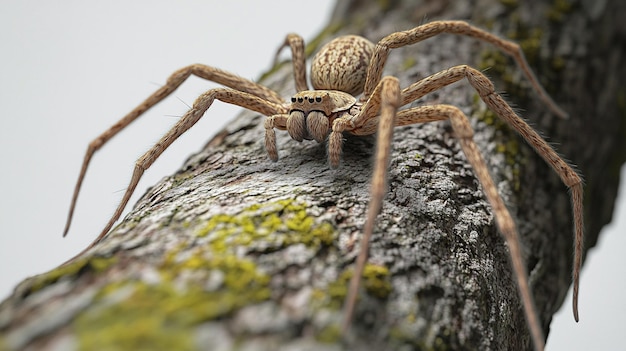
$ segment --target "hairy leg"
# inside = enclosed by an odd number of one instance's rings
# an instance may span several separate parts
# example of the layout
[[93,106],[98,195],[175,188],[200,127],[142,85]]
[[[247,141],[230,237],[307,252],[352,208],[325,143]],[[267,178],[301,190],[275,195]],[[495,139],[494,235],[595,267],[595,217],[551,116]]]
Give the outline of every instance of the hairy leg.
[[286,126],[289,115],[285,114],[279,114],[277,115],[273,115],[267,118],[264,123],[265,131],[265,148],[268,154],[269,158],[273,161],[278,161],[278,153],[276,143],[276,137],[274,129],[286,130]]
[[544,338],[543,334],[528,283],[528,277],[523,258],[519,236],[514,222],[500,195],[494,182],[489,173],[488,168],[482,156],[473,139],[473,131],[467,118],[459,108],[448,105],[434,105],[432,106],[422,106],[402,111],[403,124],[412,124],[444,119],[449,119],[458,140],[466,157],[470,163],[488,201],[493,211],[498,229],[503,236],[509,249],[510,258],[527,321],[535,348],[539,351],[544,349]]
[[84,252],[92,247],[102,239],[108,232],[121,215],[143,174],[166,149],[180,136],[188,130],[201,118],[211,105],[215,99],[228,103],[243,107],[265,115],[274,115],[285,112],[282,104],[267,101],[251,94],[235,90],[223,88],[219,88],[209,90],[198,97],[190,110],[181,117],[178,121],[158,142],[136,161],[130,182],[119,204],[111,218],[97,238],[82,252]]
[[[489,108],[521,135],[551,167],[559,176],[564,184],[571,189],[571,198],[574,220],[574,240],[573,285],[573,312],[575,320],[579,321],[578,305],[579,279],[582,262],[584,238],[583,207],[582,197],[583,193],[583,187],[582,180],[573,168],[565,162],[547,142],[531,127],[495,92],[495,88],[489,79],[479,71],[466,65],[460,65],[434,74],[419,81],[402,90],[402,104],[408,104],[431,92],[465,78],[469,82]],[[412,124],[411,115],[400,111],[397,120],[398,125]]]
[[[350,325],[354,311],[361,279],[369,251],[369,244],[373,231],[376,218],[382,207],[382,202],[387,189],[387,177],[396,112],[400,104],[400,91],[398,79],[392,77],[384,77],[371,96],[377,96],[368,102],[354,120],[362,122],[370,118],[377,118],[376,114],[380,111],[380,117],[378,125],[378,131],[375,164],[371,184],[371,196],[367,212],[367,216],[363,231],[363,235],[360,242],[360,250],[351,280],[344,308],[344,320],[343,329],[347,330]],[[333,131],[331,135],[331,140],[341,137],[341,128],[348,126],[349,122],[337,122],[333,123]],[[340,150],[330,150],[338,145],[335,141],[335,144],[329,144],[329,155],[338,154]],[[369,117],[366,113],[372,113]]]
[[390,51],[392,49],[414,44],[439,34],[446,33],[469,36],[490,43],[513,58],[533,87],[539,96],[554,113],[560,117],[567,118],[567,113],[560,108],[552,99],[543,88],[529,66],[521,49],[517,43],[507,40],[502,39],[495,35],[471,25],[463,21],[435,21],[414,28],[410,30],[393,33],[380,40],[376,46],[373,57],[369,64],[366,82],[362,100],[368,99],[381,77],[383,69]]
[[171,75],[167,80],[166,84],[157,90],[139,105],[103,133],[89,143],[74,190],[66,223],[63,233],[63,236],[67,235],[70,227],[76,203],[86,172],[92,157],[101,147],[119,132],[135,120],[150,108],[168,96],[178,88],[189,76],[194,75],[262,98],[270,102],[278,104],[284,103],[282,98],[275,92],[261,85],[246,79],[224,71],[208,66],[198,64],[194,64],[178,70]]
[[292,62],[294,74],[294,78],[297,92],[309,90],[306,80],[306,62],[304,44],[303,38],[299,34],[289,33],[282,44],[278,49],[275,55],[274,64],[275,66],[277,64],[278,56],[284,47],[289,46],[292,54]]

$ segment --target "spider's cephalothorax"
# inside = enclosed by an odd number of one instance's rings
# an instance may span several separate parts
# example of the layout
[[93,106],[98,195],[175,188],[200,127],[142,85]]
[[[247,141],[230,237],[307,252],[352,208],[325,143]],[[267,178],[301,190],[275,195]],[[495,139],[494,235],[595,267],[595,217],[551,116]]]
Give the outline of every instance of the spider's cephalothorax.
[[292,97],[286,127],[289,134],[293,139],[299,141],[315,139],[318,142],[324,142],[331,131],[331,125],[336,118],[349,113],[351,109],[356,103],[356,98],[349,94],[341,91],[333,90],[306,90],[298,93]]
[[496,92],[490,80],[479,71],[465,65],[456,66],[433,74],[402,89],[396,77],[381,77],[384,66],[391,49],[413,44],[442,33],[460,34],[488,42],[512,57],[540,97],[554,113],[562,117],[567,116],[546,93],[529,67],[518,44],[505,40],[462,21],[437,21],[386,36],[375,45],[366,39],[354,35],[340,37],[328,43],[314,57],[311,67],[311,82],[314,90],[310,90],[307,82],[303,38],[290,33],[279,50],[286,46],[291,48],[296,93],[288,104],[279,94],[264,86],[213,67],[197,64],[185,67],[175,72],[168,78],[167,83],[109,129],[90,143],[76,184],[64,233],[68,231],[84,175],[93,154],[111,138],[146,111],[170,94],[192,74],[228,87],[211,89],[200,96],[189,111],[149,150],[137,160],[130,183],[117,209],[98,237],[83,253],[100,241],[121,215],[145,170],[181,135],[194,125],[206,112],[215,99],[249,109],[265,115],[265,147],[271,160],[278,160],[275,130],[286,130],[294,140],[314,139],[319,142],[327,140],[329,163],[333,168],[339,165],[342,147],[342,134],[366,135],[377,134],[377,145],[371,185],[371,198],[367,212],[359,254],[346,300],[344,329],[348,327],[351,320],[376,218],[381,208],[386,189],[386,181],[394,127],[449,119],[455,135],[491,206],[496,223],[508,246],[513,270],[531,335],[536,349],[543,350],[544,338],[529,286],[516,226],[489,173],[488,168],[473,139],[473,130],[466,115],[457,107],[443,104],[398,109],[434,91],[465,78],[487,106],[521,135],[553,169],[570,189],[575,222],[574,283],[574,317],[578,320],[577,300],[579,275],[583,249],[582,181],[578,175],[533,128],[528,125]]

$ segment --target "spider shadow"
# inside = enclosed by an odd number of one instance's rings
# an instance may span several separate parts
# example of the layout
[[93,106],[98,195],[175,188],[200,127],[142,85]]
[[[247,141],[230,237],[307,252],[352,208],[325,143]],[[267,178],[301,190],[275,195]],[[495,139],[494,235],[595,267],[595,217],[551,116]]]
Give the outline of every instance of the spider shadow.
[[[357,136],[347,133],[343,133],[344,140],[341,157],[341,161],[338,169],[358,167],[362,169],[365,167],[372,167],[374,158],[376,140],[375,136]],[[297,143],[292,140],[287,140],[284,144],[289,146],[289,153],[282,154],[279,162],[289,159],[289,162],[296,162],[300,165],[312,163],[320,167],[331,168],[328,159],[328,142],[319,143],[310,140],[306,140],[301,143]]]
[[373,166],[374,154],[375,156],[376,139],[375,135],[357,136],[346,133],[344,135],[344,141],[342,157],[342,162],[347,165],[354,164],[363,165],[363,162],[367,162],[367,164],[370,168]]

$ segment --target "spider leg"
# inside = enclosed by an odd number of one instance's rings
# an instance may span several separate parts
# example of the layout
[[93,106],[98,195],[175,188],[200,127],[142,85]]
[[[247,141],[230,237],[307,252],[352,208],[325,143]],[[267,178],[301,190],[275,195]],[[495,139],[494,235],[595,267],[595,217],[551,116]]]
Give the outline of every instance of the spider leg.
[[240,106],[265,115],[273,115],[286,112],[283,105],[268,101],[248,93],[226,88],[217,88],[209,90],[198,97],[189,111],[183,115],[171,129],[150,149],[136,161],[130,182],[120,202],[113,215],[100,234],[83,252],[87,251],[102,239],[108,232],[121,215],[145,170],[147,170],[154,162],[176,139],[188,130],[201,118],[211,105],[215,99],[228,103]]
[[510,257],[527,319],[536,350],[544,350],[544,338],[528,283],[528,277],[522,255],[519,236],[512,218],[501,197],[498,193],[497,188],[493,181],[483,158],[473,139],[473,131],[466,116],[456,107],[444,105],[430,106],[435,112],[449,117],[453,128],[461,146],[476,175],[491,206],[499,229],[506,241],[510,253]]
[[[373,231],[375,220],[382,207],[382,203],[387,187],[387,172],[391,151],[391,143],[397,110],[400,105],[400,94],[399,81],[394,77],[385,77],[380,82],[369,100],[353,122],[361,122],[370,118],[376,118],[376,114],[380,111],[380,116],[379,120],[375,164],[371,184],[371,197],[367,211],[367,217],[360,243],[361,247],[350,283],[345,304],[343,330],[347,331],[350,325],[354,311],[362,275],[368,256],[369,244]],[[333,129],[330,140],[341,138],[341,132],[350,125],[349,121],[337,119],[333,125]],[[329,141],[329,154],[333,155],[331,149],[341,145],[340,143],[332,147]],[[341,150],[334,150],[338,158]]]
[[283,103],[282,98],[275,92],[259,84],[224,71],[208,66],[198,64],[194,64],[178,70],[171,75],[167,80],[166,84],[156,91],[139,105],[107,130],[90,142],[86,151],[79,175],[73,194],[65,227],[62,236],[66,236],[69,230],[79,192],[90,161],[92,157],[104,144],[141,115],[150,108],[168,96],[178,88],[191,74],[219,84],[260,97],[270,102],[279,104]]
[[[519,116],[512,109],[496,92],[492,82],[483,74],[477,70],[465,65],[461,65],[436,73],[413,84],[402,91],[402,101],[403,105],[420,98],[428,93],[460,80],[466,78],[489,108],[520,134],[553,169],[559,176],[561,180],[570,190],[574,221],[574,231],[575,235],[574,242],[573,282],[573,311],[575,320],[579,321],[578,305],[579,279],[582,262],[584,239],[583,208],[583,187],[582,180],[573,168],[567,164],[543,138]],[[411,124],[411,117],[400,110],[397,119],[398,125]]]
[[583,202],[583,184],[581,178],[572,167],[559,156],[556,151],[506,103],[501,96],[495,93],[493,85],[489,79],[477,70],[467,67],[467,78],[470,83],[477,91],[479,95],[489,108],[514,129],[526,140],[553,170],[557,173],[561,180],[570,189],[574,221],[574,231],[575,235],[574,242],[573,283],[573,312],[575,320],[579,321],[578,305],[579,279],[582,262],[584,239]]
[[266,119],[264,123],[265,131],[265,148],[269,156],[272,161],[278,161],[278,153],[276,143],[276,137],[274,129],[285,130],[287,129],[286,126],[289,115],[287,114],[279,114],[270,116]]
[[463,21],[435,21],[414,28],[410,30],[398,32],[389,35],[380,40],[376,46],[374,53],[368,67],[368,71],[362,100],[367,100],[374,88],[381,79],[383,69],[390,51],[392,49],[414,44],[439,34],[446,33],[469,36],[490,43],[513,58],[538,95],[551,110],[558,116],[562,118],[567,118],[567,113],[560,108],[553,100],[541,85],[526,60],[522,50],[517,43],[507,40],[502,39],[495,35],[473,26]]
[[292,62],[294,74],[294,78],[297,92],[309,90],[306,79],[306,61],[304,45],[304,40],[299,34],[289,33],[286,37],[282,45],[278,49],[275,55],[273,66],[278,65],[278,58],[283,48],[289,45],[292,55]]
[[473,139],[474,132],[467,118],[461,110],[456,107],[448,105],[435,105],[431,106],[422,106],[400,111],[396,117],[397,125],[404,125],[428,122],[438,120],[449,119],[459,142],[466,157],[470,163],[488,201],[492,208],[498,228],[506,240],[514,273],[533,341],[536,350],[544,350],[544,339],[537,314],[529,288],[527,274],[522,254],[519,236],[513,220],[501,197],[498,193],[497,188],[490,175],[486,164]]

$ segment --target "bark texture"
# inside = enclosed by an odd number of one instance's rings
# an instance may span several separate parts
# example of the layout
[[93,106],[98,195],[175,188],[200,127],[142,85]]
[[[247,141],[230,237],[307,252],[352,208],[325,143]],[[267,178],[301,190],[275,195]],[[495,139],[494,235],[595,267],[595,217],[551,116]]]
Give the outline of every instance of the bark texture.
[[[286,133],[278,132],[280,161],[270,162],[263,148],[263,117],[246,111],[207,144],[205,149],[189,158],[178,172],[151,188],[119,226],[91,251],[63,267],[23,281],[0,307],[0,349],[60,349],[351,350],[415,349],[528,350],[531,344],[503,240],[494,225],[492,214],[447,122],[396,128],[388,194],[378,220],[353,329],[347,341],[340,338],[341,309],[367,207],[374,138],[346,138],[341,168],[332,171],[327,164],[325,145],[291,140]],[[586,178],[586,245],[593,246],[603,225],[610,221],[620,166],[624,161],[626,118],[626,69],[623,64],[626,30],[623,19],[626,3],[620,0],[439,1],[401,1],[373,2],[340,0],[326,30],[312,43],[312,47],[341,34],[360,34],[375,41],[392,32],[412,28],[427,19],[463,19],[522,44],[530,63],[548,90],[571,117],[566,121],[554,117],[532,92],[514,64],[494,47],[461,36],[443,35],[391,53],[384,74],[399,76],[402,87],[455,64],[469,64],[487,71],[500,92],[576,166]],[[459,106],[471,119],[479,146],[522,234],[532,289],[545,334],[571,283],[572,219],[568,193],[556,175],[525,143],[481,104],[466,81],[429,95],[422,103],[445,103]],[[294,92],[291,65],[283,63],[261,80],[287,97]]]

